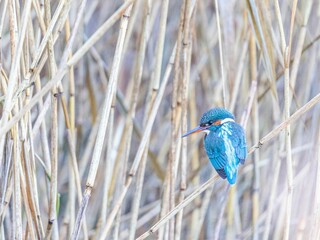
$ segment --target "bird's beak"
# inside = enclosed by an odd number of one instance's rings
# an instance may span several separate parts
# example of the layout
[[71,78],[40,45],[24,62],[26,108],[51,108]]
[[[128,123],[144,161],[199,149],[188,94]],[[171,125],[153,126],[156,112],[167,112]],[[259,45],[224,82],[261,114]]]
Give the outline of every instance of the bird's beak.
[[190,130],[181,137],[185,137],[192,134],[201,132],[207,129],[204,128],[199,126],[197,126],[197,127],[191,130]]

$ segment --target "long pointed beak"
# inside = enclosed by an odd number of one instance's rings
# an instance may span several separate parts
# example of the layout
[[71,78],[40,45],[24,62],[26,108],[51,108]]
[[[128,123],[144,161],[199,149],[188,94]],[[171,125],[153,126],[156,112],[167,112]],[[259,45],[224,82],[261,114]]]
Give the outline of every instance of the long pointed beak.
[[204,129],[205,131],[205,129],[199,126],[195,127],[194,129],[190,130],[182,136],[182,138],[195,133],[202,132]]

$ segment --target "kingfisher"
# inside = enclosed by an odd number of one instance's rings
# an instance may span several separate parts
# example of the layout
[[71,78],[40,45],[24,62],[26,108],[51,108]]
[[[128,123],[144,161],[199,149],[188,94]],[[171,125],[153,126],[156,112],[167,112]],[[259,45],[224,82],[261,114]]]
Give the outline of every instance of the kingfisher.
[[198,126],[184,134],[182,138],[195,133],[201,132],[205,132],[204,142],[204,146],[208,157],[211,163],[221,178],[227,179],[230,184],[235,184],[237,176],[237,171],[239,163],[244,164],[247,154],[247,148],[244,130],[240,124],[236,123],[234,115],[225,109],[217,107],[209,110],[203,114],[200,120],[200,124]]

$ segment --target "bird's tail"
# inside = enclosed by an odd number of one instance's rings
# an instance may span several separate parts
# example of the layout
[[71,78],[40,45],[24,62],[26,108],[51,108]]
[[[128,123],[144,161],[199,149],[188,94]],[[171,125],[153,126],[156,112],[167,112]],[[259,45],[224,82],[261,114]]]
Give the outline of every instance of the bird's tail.
[[226,169],[227,177],[229,183],[231,184],[235,184],[237,177],[237,168],[233,168],[229,169]]

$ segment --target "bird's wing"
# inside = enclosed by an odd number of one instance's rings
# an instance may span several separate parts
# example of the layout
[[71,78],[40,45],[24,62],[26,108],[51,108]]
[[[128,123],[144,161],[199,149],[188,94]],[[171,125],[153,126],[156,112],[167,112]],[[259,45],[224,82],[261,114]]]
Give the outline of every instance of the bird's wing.
[[216,170],[219,175],[224,179],[227,177],[226,173],[224,169],[228,162],[228,160],[227,156],[225,152],[225,148],[224,141],[214,133],[209,133],[206,137],[204,141],[204,145],[208,156],[211,163]]
[[218,173],[222,178],[227,178],[230,184],[234,184],[236,182],[237,174],[237,167],[240,162],[243,164],[246,158],[247,152],[246,145],[246,141],[243,128],[237,123],[231,122],[222,126],[220,132],[217,134],[212,132],[208,134],[204,141],[207,154],[212,164]]
[[[247,148],[245,135],[244,130],[239,124],[235,123],[230,123],[232,124],[232,128],[231,135],[229,135],[237,157],[241,163],[242,164],[244,164],[247,154]],[[238,161],[237,164],[239,163]]]

